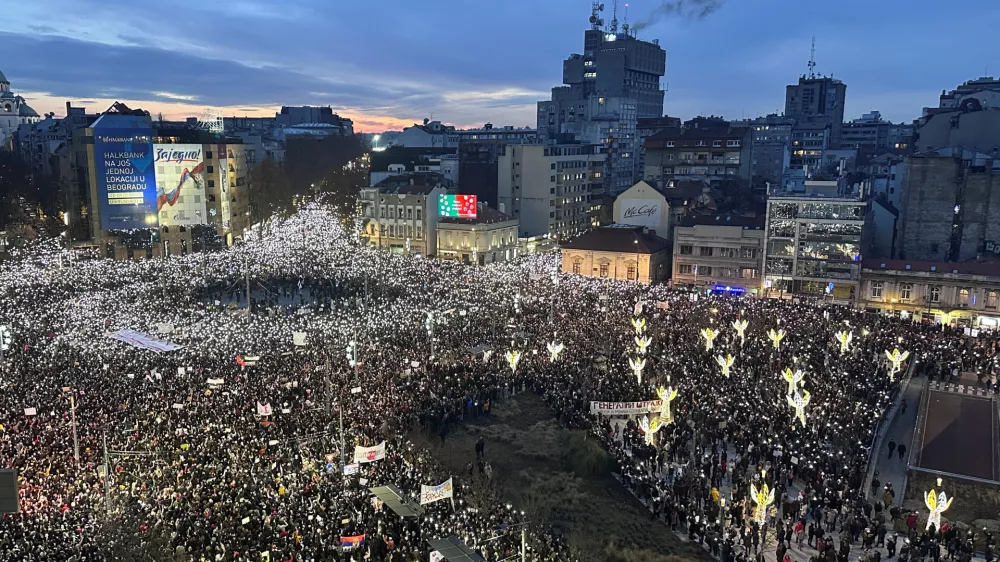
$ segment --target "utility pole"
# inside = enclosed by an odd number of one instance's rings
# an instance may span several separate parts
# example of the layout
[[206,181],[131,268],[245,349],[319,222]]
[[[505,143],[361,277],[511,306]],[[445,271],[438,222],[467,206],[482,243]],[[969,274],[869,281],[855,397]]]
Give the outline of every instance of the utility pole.
[[111,510],[110,478],[110,461],[108,452],[107,437],[106,430],[104,430],[102,434],[104,454],[105,478],[104,477],[105,491],[106,516],[110,518]]
[[526,527],[522,525],[521,540],[521,561],[526,562]]
[[245,279],[246,289],[247,311],[247,315],[251,315],[251,293],[249,271],[249,255],[244,258]]
[[347,482],[346,468],[347,464],[347,455],[343,423],[343,412],[345,405],[345,400],[341,399],[340,403],[339,422],[341,447],[342,473],[343,486],[346,490]]
[[79,446],[77,426],[75,414],[76,407],[75,402],[75,391],[71,389],[74,394],[71,394],[70,398],[71,402],[71,418],[74,447],[74,456],[77,469],[79,469],[80,460],[79,455]]

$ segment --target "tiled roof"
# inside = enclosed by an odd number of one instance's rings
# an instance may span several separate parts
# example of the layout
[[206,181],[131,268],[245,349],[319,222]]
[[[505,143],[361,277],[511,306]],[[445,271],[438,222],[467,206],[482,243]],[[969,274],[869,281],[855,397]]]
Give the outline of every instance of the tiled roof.
[[861,261],[864,269],[879,270],[925,272],[987,276],[1000,277],[1000,261],[992,260],[973,260],[961,262],[943,262],[920,260],[909,260],[866,258]]
[[668,241],[658,236],[644,232],[641,227],[605,227],[592,230],[562,245],[563,248],[570,249],[611,252],[651,254],[667,249],[670,245]]

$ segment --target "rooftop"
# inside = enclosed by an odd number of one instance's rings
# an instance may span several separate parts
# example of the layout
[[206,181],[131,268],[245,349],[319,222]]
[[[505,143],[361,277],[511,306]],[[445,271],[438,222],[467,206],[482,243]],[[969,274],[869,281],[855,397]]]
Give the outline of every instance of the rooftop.
[[661,130],[647,139],[643,145],[648,148],[661,148],[665,146],[665,141],[690,140],[721,140],[737,138],[741,139],[748,134],[751,128],[743,126],[725,126],[723,127],[695,128],[669,127]]
[[955,274],[1000,277],[1000,261],[992,260],[972,260],[961,262],[943,262],[931,261],[867,258],[862,260],[862,268],[872,270],[905,271],[932,273]]
[[704,226],[710,225],[715,226],[726,226],[741,227],[747,230],[762,230],[765,224],[766,216],[756,216],[752,217],[736,215],[692,215],[683,217],[680,221],[678,225],[683,227]]
[[642,227],[616,226],[618,227],[603,227],[592,230],[563,244],[563,248],[572,249],[609,252],[651,254],[666,250],[671,245],[668,241],[660,237],[644,231]]
[[387,177],[374,186],[382,193],[409,194],[428,194],[436,187],[449,188],[453,186],[453,182],[444,178],[442,174],[435,172],[409,172],[404,174]]
[[482,203],[477,206],[477,218],[439,217],[439,223],[454,224],[493,224],[515,220],[514,218]]

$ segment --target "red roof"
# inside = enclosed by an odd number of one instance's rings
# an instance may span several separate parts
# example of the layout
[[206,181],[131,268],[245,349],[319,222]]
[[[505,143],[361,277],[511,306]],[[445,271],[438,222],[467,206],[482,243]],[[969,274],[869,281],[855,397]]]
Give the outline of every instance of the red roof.
[[862,267],[867,269],[876,270],[907,271],[943,273],[1000,277],[1000,261],[992,260],[973,260],[962,262],[944,262],[921,260],[911,260],[864,258],[862,262]]

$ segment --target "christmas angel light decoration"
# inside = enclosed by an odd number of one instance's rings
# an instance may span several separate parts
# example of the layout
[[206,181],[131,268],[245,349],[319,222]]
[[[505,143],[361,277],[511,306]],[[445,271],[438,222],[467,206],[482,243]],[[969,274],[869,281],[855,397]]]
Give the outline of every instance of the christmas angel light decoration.
[[795,414],[804,428],[806,426],[805,415],[805,407],[809,404],[811,396],[807,390],[801,388],[801,393],[797,392],[787,396],[788,403],[795,409]]
[[657,393],[662,403],[659,416],[660,424],[665,426],[670,424],[674,421],[672,416],[671,403],[677,396],[679,390],[672,387],[666,387],[660,386]]
[[641,335],[644,332],[646,324],[646,318],[632,318],[632,324],[635,330],[637,335]]
[[564,349],[565,345],[560,342],[552,341],[547,344],[547,349],[550,354],[550,362],[554,363],[558,358],[560,354]]
[[357,345],[355,341],[350,341],[346,349],[346,357],[348,361],[349,366],[353,368],[358,365],[357,352]]
[[637,353],[641,355],[645,355],[648,347],[651,343],[652,339],[648,336],[636,336],[635,341],[637,348]]
[[838,331],[835,335],[837,339],[840,343],[840,350],[842,354],[848,351],[851,342],[853,338],[853,332],[847,331]]
[[732,355],[728,354],[724,357],[721,355],[716,356],[716,360],[720,367],[723,375],[728,378],[730,374],[730,370],[735,360]]
[[713,340],[718,336],[718,332],[717,332],[711,328],[705,328],[700,331],[701,336],[705,339],[705,347],[706,351],[710,351],[714,347]]
[[895,376],[901,369],[902,364],[909,356],[909,351],[900,352],[898,348],[894,348],[891,352],[887,350],[885,352],[888,359],[892,366],[889,372],[890,380],[894,380]]
[[[946,494],[943,490],[936,496],[935,489],[929,491],[924,493],[924,498],[925,504],[929,510],[928,520],[925,529],[930,529],[931,525],[935,525],[935,529],[940,529],[941,523],[941,514],[949,508],[954,498],[948,498]],[[937,484],[940,488],[942,484],[942,479],[938,477]]]
[[736,329],[738,335],[741,341],[741,346],[743,345],[745,337],[745,332],[749,324],[749,320],[744,319],[732,321],[733,328]]
[[642,382],[642,372],[646,364],[646,360],[643,358],[637,358],[635,359],[629,358],[629,364],[640,385]]
[[512,371],[512,372],[516,372],[517,366],[521,358],[521,352],[513,349],[506,352],[505,356],[508,363]]
[[765,481],[759,491],[753,483],[751,483],[751,496],[755,506],[753,512],[753,518],[759,525],[763,526],[766,520],[769,506],[774,502],[775,493]]
[[648,445],[653,445],[654,434],[663,427],[659,416],[643,416],[640,420],[640,428],[643,432],[645,436],[645,440]]
[[768,339],[772,342],[774,348],[777,349],[779,348],[781,342],[787,333],[782,329],[776,330],[772,329],[767,332]]
[[788,382],[789,386],[787,394],[792,396],[796,391],[798,386],[804,378],[804,374],[801,370],[797,370],[793,373],[790,368],[786,368],[782,375],[784,379]]

